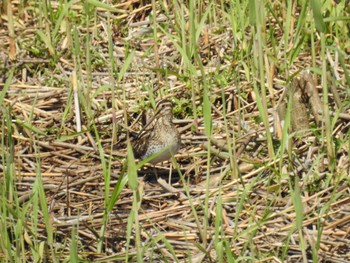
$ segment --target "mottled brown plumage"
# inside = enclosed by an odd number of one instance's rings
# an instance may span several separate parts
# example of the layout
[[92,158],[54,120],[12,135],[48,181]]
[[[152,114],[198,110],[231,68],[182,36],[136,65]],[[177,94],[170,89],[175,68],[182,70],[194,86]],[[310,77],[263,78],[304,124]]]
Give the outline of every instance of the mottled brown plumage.
[[[156,111],[153,117],[134,140],[132,144],[135,157],[143,160],[153,155],[155,157],[148,162],[154,164],[170,159],[180,148],[181,140],[180,135],[178,131],[172,121],[173,119],[172,104],[168,101],[164,100],[157,103]],[[145,128],[150,127],[149,130]]]

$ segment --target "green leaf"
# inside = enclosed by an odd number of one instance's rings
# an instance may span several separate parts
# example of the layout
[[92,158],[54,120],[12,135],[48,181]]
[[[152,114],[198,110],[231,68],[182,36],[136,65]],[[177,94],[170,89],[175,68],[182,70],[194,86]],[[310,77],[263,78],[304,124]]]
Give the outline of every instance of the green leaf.
[[52,45],[51,37],[47,35],[42,31],[41,30],[37,30],[37,32],[36,32],[41,39],[45,44],[48,50],[49,50],[49,54],[52,56],[55,55],[55,50]]
[[121,81],[130,64],[131,64],[131,62],[135,54],[135,50],[131,50],[133,51],[129,54],[128,55],[118,75],[118,81]]
[[301,195],[300,188],[298,180],[296,180],[295,184],[295,188],[293,194],[293,199],[294,207],[296,214],[296,226],[298,230],[301,230],[304,216],[303,215],[303,205]]
[[249,9],[249,21],[251,25],[255,25],[256,21],[256,5],[255,0],[249,0],[248,11]]
[[324,32],[326,27],[325,26],[325,25],[321,11],[321,5],[322,1],[316,0],[311,0],[310,2],[313,13],[316,29],[320,32]]
[[128,142],[127,150],[128,168],[128,179],[130,187],[132,190],[136,191],[138,186],[137,173],[137,169],[133,152],[130,142]]
[[52,32],[52,37],[55,43],[56,36],[60,27],[62,24],[63,18],[68,15],[68,12],[70,8],[76,2],[75,0],[71,0],[70,2],[63,4],[63,8],[60,13],[59,16],[55,22],[55,26]]
[[9,75],[3,88],[0,94],[0,105],[4,105],[3,102],[3,101],[5,97],[11,82],[12,81],[14,69],[10,69],[12,70],[9,73]]
[[107,4],[101,2],[97,0],[87,0],[87,2],[95,6],[96,7],[102,8],[112,12],[125,13],[125,11],[123,10],[118,9],[111,6]]
[[37,134],[44,135],[45,135],[45,133],[39,129],[34,126],[33,126],[30,124],[17,119],[16,118],[16,123],[28,129]]
[[69,262],[75,263],[73,262],[79,262],[78,256],[77,239],[77,230],[75,226],[73,226],[72,233],[70,249],[70,253]]
[[92,98],[96,98],[97,96],[101,94],[105,91],[106,91],[112,87],[111,84],[105,84],[107,85],[103,85],[96,89],[92,96]]
[[[128,177],[126,176],[121,176],[125,174],[122,172],[115,187],[114,188],[108,203],[108,207],[107,207],[108,212],[111,212],[113,209],[115,204],[118,200],[121,192],[124,188],[126,184],[128,181]],[[123,169],[124,171],[124,168]]]
[[204,88],[203,107],[204,124],[205,128],[205,133],[207,137],[210,137],[212,133],[212,125],[211,108],[211,104],[209,99],[208,92],[207,88]]
[[89,131],[85,130],[82,130],[84,131],[74,133],[67,135],[63,135],[59,137],[58,141],[63,142],[69,140],[71,140],[86,133],[87,132]]

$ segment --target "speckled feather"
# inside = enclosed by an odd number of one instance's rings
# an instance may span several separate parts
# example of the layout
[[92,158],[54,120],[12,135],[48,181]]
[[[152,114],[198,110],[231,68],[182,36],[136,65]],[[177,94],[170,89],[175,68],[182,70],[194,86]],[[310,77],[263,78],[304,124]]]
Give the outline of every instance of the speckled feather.
[[180,147],[181,141],[180,135],[172,121],[173,117],[172,108],[171,103],[167,101],[161,101],[157,106],[155,115],[153,119],[147,126],[147,127],[151,125],[151,128],[142,132],[137,136],[133,142],[133,149],[135,157],[142,160],[147,158],[158,153],[160,154],[156,156],[149,162],[153,164],[167,160],[178,151]]

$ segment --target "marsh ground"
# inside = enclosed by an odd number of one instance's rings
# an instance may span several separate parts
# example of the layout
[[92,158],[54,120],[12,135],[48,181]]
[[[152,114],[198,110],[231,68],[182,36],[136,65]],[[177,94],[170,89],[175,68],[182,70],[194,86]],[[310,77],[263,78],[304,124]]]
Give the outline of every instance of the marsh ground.
[[[350,262],[349,131],[350,102],[349,23],[350,12],[348,1],[196,1],[95,1],[20,1],[2,1],[0,23],[1,151],[0,258],[4,262],[198,262]],[[167,98],[173,101],[175,121],[182,135],[182,146],[173,164],[166,162],[157,166],[158,180],[154,177],[152,167],[135,165],[127,152],[128,132],[140,130],[142,112],[151,111],[159,98]],[[321,101],[322,122],[317,123],[310,107],[306,106],[308,131],[292,131],[289,124],[300,113],[286,91],[304,71],[310,72]],[[281,117],[276,109],[284,100],[287,114]],[[299,101],[309,106],[310,96],[305,93]]]

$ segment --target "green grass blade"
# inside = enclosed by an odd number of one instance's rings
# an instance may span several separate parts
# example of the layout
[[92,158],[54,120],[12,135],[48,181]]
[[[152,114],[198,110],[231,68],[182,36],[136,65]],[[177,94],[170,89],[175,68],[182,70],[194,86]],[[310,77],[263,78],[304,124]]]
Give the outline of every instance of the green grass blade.
[[321,11],[322,6],[322,2],[317,0],[310,0],[310,2],[312,10],[315,23],[316,29],[320,32],[325,32],[326,26],[324,22],[323,17]]

